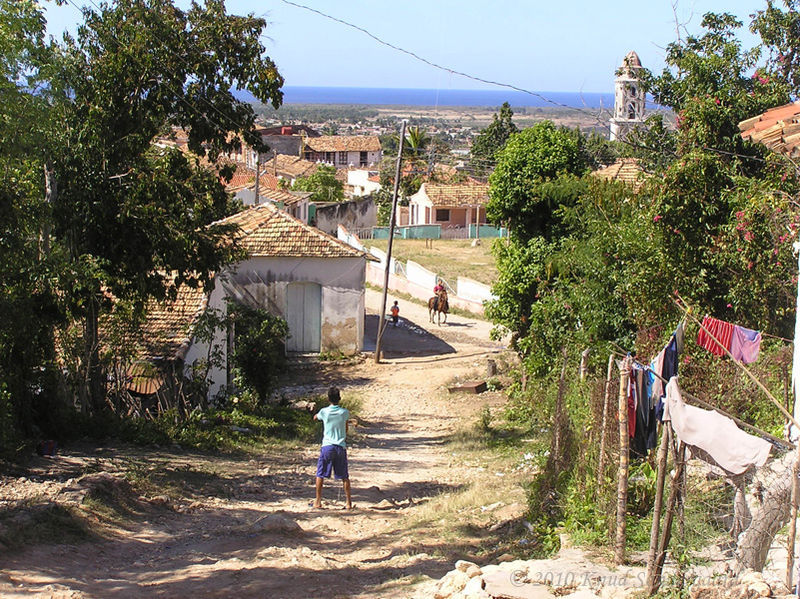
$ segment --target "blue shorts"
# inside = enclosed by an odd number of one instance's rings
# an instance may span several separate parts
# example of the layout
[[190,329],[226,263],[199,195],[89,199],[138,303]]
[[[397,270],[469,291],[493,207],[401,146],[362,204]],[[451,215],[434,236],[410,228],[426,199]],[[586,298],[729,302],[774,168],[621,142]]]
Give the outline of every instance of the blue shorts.
[[316,476],[320,478],[330,478],[332,469],[334,474],[334,478],[338,480],[345,480],[349,479],[348,472],[348,465],[346,448],[338,445],[326,445],[321,448],[320,455],[318,460]]

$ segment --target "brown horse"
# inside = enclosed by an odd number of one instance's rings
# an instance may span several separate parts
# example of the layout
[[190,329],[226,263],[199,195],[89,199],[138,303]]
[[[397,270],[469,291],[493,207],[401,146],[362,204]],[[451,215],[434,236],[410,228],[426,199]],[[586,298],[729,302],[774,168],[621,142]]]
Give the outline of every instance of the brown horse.
[[442,290],[435,296],[430,298],[428,303],[430,322],[434,323],[434,313],[437,313],[437,324],[442,325],[442,314],[444,314],[444,322],[446,323],[448,311],[449,311],[448,297],[446,291]]

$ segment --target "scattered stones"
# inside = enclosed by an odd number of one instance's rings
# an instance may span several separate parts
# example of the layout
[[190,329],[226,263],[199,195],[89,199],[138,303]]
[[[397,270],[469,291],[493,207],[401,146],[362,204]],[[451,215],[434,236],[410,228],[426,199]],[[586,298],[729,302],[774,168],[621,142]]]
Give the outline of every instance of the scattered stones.
[[440,582],[437,590],[434,595],[434,599],[448,599],[453,595],[462,591],[470,580],[466,573],[458,570],[453,570],[444,576]]
[[457,571],[463,572],[467,572],[470,567],[477,567],[477,564],[469,561],[463,560],[459,560],[454,564]]
[[479,576],[483,573],[479,566],[472,564],[465,572],[470,578],[474,578]]
[[249,528],[252,531],[263,533],[267,533],[290,534],[295,535],[304,533],[302,527],[294,520],[282,513],[276,512],[263,517],[255,521]]

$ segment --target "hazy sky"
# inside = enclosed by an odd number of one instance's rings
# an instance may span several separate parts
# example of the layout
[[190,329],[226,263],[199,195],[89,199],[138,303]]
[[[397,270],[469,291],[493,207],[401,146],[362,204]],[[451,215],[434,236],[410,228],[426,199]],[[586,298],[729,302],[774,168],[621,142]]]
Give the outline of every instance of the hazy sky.
[[[644,66],[657,71],[663,67],[664,47],[676,38],[676,20],[671,0],[612,0],[608,2],[581,0],[552,1],[476,0],[350,0],[335,2],[319,0],[296,1],[369,30],[374,35],[435,62],[486,79],[500,81],[534,91],[613,92],[613,73],[629,50],[636,50]],[[227,0],[228,12],[240,14],[253,13],[266,18],[269,24],[264,41],[268,54],[275,60],[288,85],[457,89],[479,89],[487,86],[465,78],[445,73],[377,43],[365,34],[279,0]],[[682,26],[682,35],[699,32],[702,15],[710,11],[735,13],[745,24],[741,36],[747,46],[753,45],[754,37],[748,33],[749,15],[764,6],[764,0],[677,0],[677,17]],[[73,6],[56,7],[50,2],[44,2],[48,7],[48,31],[58,37],[65,28],[73,29],[80,16]],[[68,0],[78,6],[99,4],[101,0]]]

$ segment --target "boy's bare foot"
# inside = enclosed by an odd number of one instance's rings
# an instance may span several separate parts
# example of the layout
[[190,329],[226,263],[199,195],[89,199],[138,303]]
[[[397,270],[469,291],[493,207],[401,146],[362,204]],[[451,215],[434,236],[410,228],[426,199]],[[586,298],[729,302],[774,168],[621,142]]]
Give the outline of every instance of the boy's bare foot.
[[313,508],[316,509],[322,509],[322,507],[321,503],[317,502],[314,502],[312,505]]
[[352,504],[350,503],[348,503],[345,509],[350,510],[354,509]]

